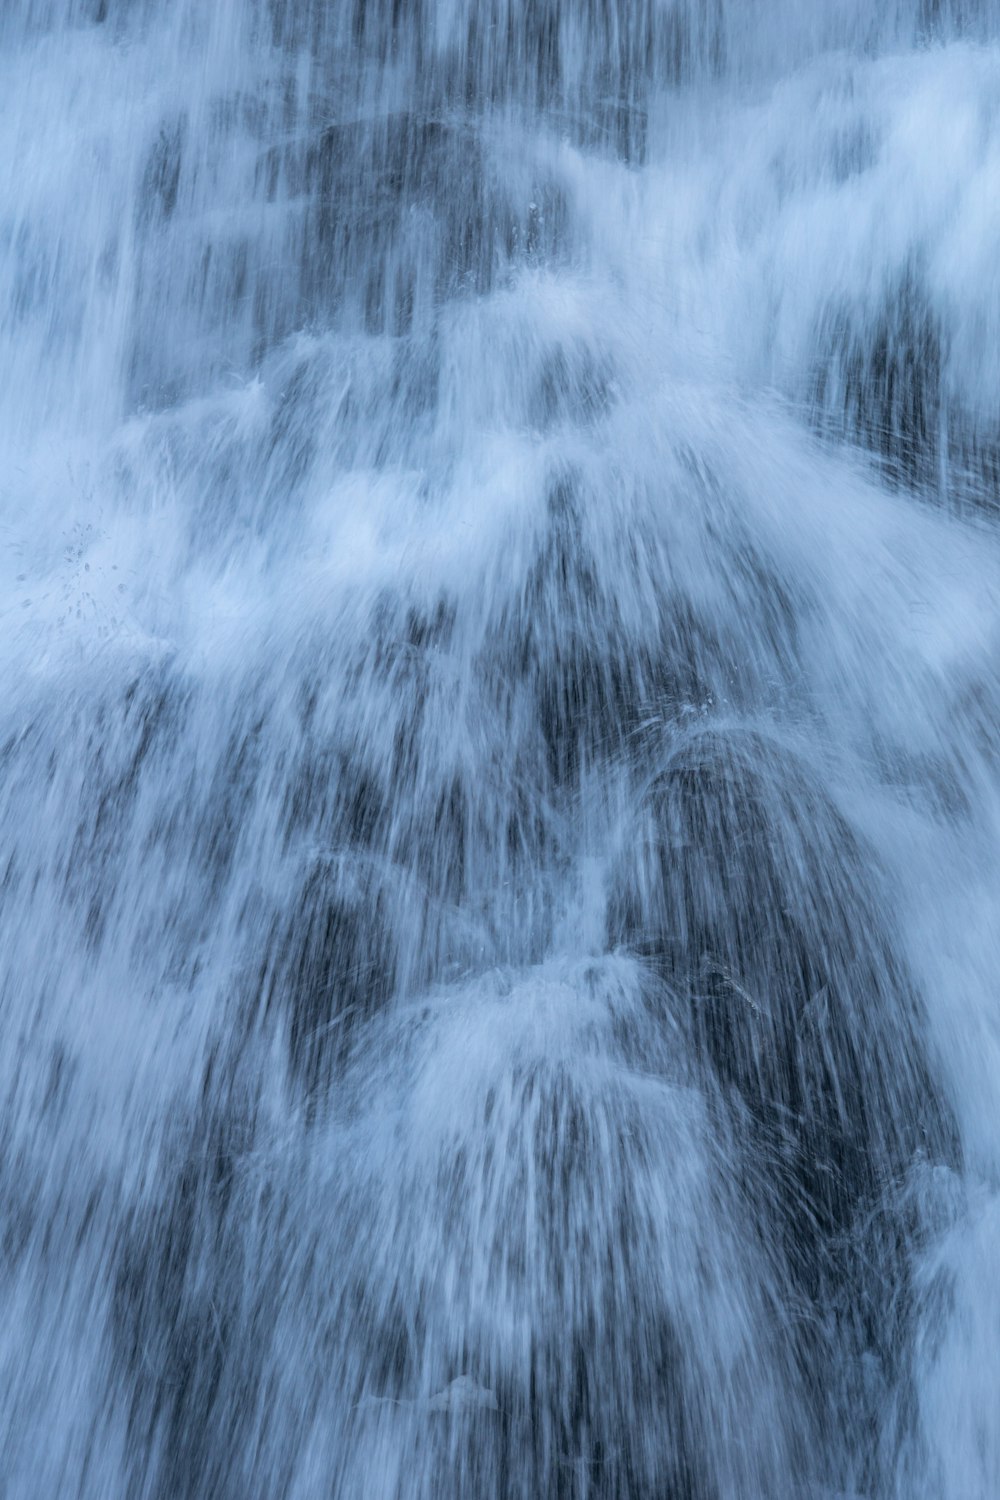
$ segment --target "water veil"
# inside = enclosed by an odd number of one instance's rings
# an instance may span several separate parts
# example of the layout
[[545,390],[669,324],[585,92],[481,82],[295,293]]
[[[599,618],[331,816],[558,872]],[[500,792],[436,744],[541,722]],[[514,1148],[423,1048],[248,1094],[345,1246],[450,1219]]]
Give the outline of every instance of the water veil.
[[1000,1460],[1000,6],[975,0],[5,0],[0,38],[0,1495],[30,1500],[997,1500]]

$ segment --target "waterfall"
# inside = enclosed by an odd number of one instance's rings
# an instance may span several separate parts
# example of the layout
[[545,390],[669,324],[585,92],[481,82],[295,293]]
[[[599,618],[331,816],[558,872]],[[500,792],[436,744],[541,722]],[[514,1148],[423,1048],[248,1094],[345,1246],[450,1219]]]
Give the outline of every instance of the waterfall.
[[5,0],[0,38],[0,1496],[25,1500],[995,1500],[1000,1491],[1000,403],[1000,3],[984,0]]

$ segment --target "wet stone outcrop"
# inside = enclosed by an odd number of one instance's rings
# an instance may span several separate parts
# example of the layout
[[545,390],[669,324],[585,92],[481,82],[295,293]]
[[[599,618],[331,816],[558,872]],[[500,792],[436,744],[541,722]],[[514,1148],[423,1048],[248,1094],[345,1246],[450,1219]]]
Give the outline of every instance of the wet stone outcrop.
[[[801,1353],[821,1429],[841,1402],[857,1398],[850,1360],[873,1357],[884,1376],[899,1374],[908,1335],[909,1255],[920,1240],[919,1214],[905,1188],[912,1169],[931,1163],[958,1164],[957,1130],[933,1072],[920,1001],[897,950],[875,859],[804,764],[765,735],[746,730],[707,729],[683,736],[646,791],[638,832],[619,862],[609,906],[609,938],[643,954],[676,996],[704,1087],[719,1094],[724,1131],[760,1170],[757,1208],[763,1236],[778,1247],[796,1296],[814,1310],[802,1319]],[[844,1388],[834,1390],[831,1371],[839,1370]]]
[[994,412],[974,409],[967,392],[955,387],[947,322],[917,267],[908,264],[897,278],[889,280],[877,298],[854,307],[838,302],[826,309],[819,323],[812,395],[815,418],[822,433],[846,438],[871,452],[885,481],[893,487],[913,490],[961,508],[973,496],[976,508],[995,505],[1000,476],[1000,432]]
[[[518,181],[518,174],[501,168],[472,117],[437,116],[419,104],[411,110],[365,116],[328,125],[310,138],[265,153],[258,166],[258,187],[266,201],[300,202],[304,210],[299,229],[291,225],[301,259],[298,307],[292,324],[338,315],[372,333],[406,334],[422,308],[423,316],[444,297],[488,292],[512,263],[552,258],[564,243],[568,210],[565,196],[552,178]],[[262,332],[270,317],[263,302],[257,312]]]

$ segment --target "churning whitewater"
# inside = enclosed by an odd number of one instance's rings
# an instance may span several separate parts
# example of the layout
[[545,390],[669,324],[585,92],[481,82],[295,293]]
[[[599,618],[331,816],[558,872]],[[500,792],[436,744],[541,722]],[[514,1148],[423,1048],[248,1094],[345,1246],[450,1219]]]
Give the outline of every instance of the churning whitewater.
[[1000,1470],[1000,4],[977,0],[4,0],[0,34],[0,1495],[24,1500],[997,1500]]

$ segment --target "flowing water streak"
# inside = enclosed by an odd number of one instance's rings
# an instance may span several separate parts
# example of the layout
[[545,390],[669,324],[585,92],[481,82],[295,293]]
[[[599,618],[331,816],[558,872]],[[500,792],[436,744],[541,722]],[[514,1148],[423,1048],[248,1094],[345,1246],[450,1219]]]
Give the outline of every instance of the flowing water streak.
[[998,836],[1000,18],[995,0],[616,0],[177,0],[8,0],[0,17],[0,830],[0,1492],[9,1497],[401,1497],[993,1500],[1000,1489]]

